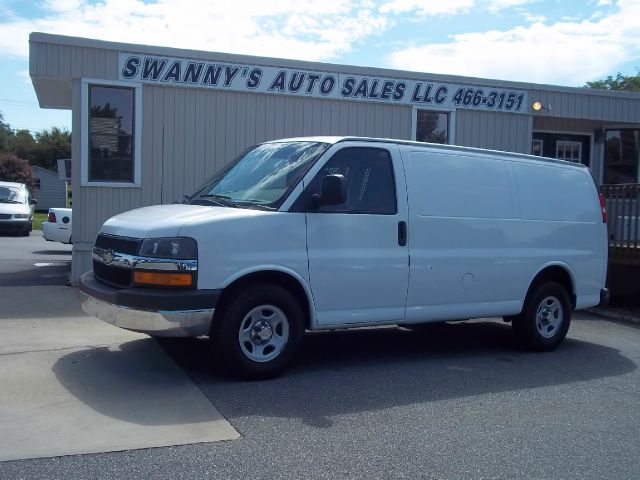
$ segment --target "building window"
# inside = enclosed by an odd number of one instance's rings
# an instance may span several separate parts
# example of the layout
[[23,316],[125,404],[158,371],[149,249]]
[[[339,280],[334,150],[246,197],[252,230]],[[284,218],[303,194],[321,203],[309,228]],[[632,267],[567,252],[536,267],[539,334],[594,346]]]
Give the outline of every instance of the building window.
[[141,89],[140,85],[123,84],[116,82],[93,82],[89,80],[82,80],[82,136],[81,181],[83,185],[125,187],[140,186],[140,133]]
[[544,144],[543,140],[535,139],[533,140],[532,141],[532,155],[539,156],[543,156],[543,148]]
[[606,130],[604,169],[604,184],[610,184],[639,183],[640,147],[640,130],[635,129]]
[[135,110],[135,90],[131,88],[111,87],[91,85],[89,89],[89,181],[110,182],[134,182],[135,132],[134,120]]
[[416,141],[423,142],[446,144],[449,143],[449,114],[446,112],[440,112],[425,110],[417,110],[416,125]]
[[582,143],[573,141],[557,141],[556,146],[556,158],[559,159],[573,162],[580,163],[582,155]]
[[546,132],[534,132],[532,138],[532,154],[551,158],[555,158],[583,164],[590,167],[591,145],[592,136],[574,133]]

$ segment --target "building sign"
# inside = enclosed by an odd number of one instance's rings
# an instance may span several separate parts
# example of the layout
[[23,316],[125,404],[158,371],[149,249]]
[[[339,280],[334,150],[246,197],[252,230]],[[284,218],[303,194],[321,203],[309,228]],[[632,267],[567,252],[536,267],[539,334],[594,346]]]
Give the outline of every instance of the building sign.
[[161,85],[169,85],[235,91],[312,97],[409,105],[447,110],[459,108],[503,112],[526,113],[528,104],[526,91],[482,86],[464,85],[416,80],[293,69],[234,63],[212,63],[203,61],[125,53],[119,53],[119,80]]

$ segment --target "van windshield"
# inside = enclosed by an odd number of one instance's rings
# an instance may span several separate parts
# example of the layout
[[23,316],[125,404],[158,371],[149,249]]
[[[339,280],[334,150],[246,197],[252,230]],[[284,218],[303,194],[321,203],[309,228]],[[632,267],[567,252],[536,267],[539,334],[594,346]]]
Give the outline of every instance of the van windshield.
[[21,190],[16,188],[5,186],[0,186],[0,203],[19,203],[21,204],[26,203],[26,198],[24,192]]
[[326,143],[306,141],[292,141],[290,142],[276,142],[261,144],[247,150],[227,169],[213,178],[188,199],[191,204],[209,204],[245,208],[277,209],[319,157],[330,145]]

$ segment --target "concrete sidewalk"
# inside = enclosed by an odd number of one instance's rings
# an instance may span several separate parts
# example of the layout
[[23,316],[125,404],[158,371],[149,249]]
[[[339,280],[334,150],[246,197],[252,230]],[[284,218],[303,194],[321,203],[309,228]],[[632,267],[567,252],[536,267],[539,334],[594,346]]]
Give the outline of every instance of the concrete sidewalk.
[[125,331],[103,323],[81,312],[75,288],[59,286],[35,287],[0,287],[0,436],[0,461],[53,456],[114,451],[234,439],[240,436],[156,343],[147,336]]

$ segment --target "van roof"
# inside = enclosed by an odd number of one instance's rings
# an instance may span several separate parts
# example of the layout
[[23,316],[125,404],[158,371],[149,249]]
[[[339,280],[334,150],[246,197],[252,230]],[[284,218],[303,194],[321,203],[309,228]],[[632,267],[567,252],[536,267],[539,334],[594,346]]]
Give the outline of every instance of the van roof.
[[433,149],[461,154],[485,154],[489,153],[494,156],[512,159],[518,159],[537,162],[554,163],[568,167],[581,168],[589,168],[582,164],[548,157],[536,156],[528,154],[510,152],[472,147],[443,144],[438,144],[397,139],[366,137],[349,136],[317,136],[313,137],[297,137],[275,140],[264,143],[294,141],[307,141],[328,143],[333,144],[351,141],[378,143],[392,143],[400,145],[413,146],[423,148],[427,147]]

